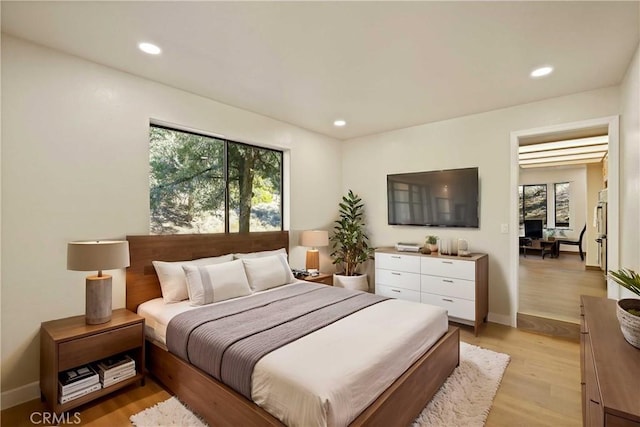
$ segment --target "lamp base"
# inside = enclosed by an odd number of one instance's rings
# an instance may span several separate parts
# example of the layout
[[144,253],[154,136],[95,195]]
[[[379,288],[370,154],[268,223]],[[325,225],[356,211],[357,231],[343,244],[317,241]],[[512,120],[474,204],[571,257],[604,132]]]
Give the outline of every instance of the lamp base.
[[306,252],[306,260],[305,267],[307,271],[316,270],[316,272],[319,268],[319,251],[316,249],[311,249]]
[[112,314],[112,276],[107,275],[101,276],[90,276],[86,278],[86,293],[85,316],[86,324],[102,324],[110,321]]

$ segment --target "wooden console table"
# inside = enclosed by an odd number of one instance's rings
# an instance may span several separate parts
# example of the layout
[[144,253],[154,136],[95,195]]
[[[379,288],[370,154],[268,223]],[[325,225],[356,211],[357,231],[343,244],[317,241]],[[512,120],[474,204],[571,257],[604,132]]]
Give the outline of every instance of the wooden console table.
[[581,377],[583,420],[583,426],[640,427],[640,399],[638,394],[640,373],[640,350],[628,343],[622,335],[616,315],[616,301],[604,298],[581,296],[581,332],[580,336],[581,352]]

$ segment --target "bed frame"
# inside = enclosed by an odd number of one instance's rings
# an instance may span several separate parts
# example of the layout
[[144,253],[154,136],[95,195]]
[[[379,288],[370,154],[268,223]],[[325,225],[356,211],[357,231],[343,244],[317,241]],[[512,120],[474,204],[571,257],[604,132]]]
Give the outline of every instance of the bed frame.
[[[234,253],[270,250],[289,247],[288,231],[239,234],[162,235],[154,236],[128,236],[130,255],[130,266],[127,270],[126,287],[126,308],[135,312],[140,303],[161,296],[160,286],[152,264],[153,260],[173,261],[188,260]],[[170,353],[163,346],[151,341],[146,342],[146,366],[149,372],[182,401],[208,422],[210,426],[284,426],[281,422],[259,406],[202,371]],[[408,425],[413,421],[459,363],[459,329],[450,326],[446,334],[405,372],[352,422],[350,426],[381,425]]]

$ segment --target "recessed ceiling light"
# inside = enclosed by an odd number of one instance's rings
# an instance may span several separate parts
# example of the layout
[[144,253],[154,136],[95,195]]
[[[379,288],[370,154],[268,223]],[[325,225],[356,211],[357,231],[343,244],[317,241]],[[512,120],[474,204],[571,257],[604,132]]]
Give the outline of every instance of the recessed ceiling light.
[[138,44],[139,49],[144,52],[153,55],[157,55],[161,53],[161,49],[157,46],[153,44],[145,42],[143,42]]
[[553,71],[553,67],[549,66],[543,66],[545,67],[540,67],[533,70],[529,75],[533,78],[538,78],[546,76],[552,73]]
[[339,119],[334,121],[334,126],[338,127],[342,127],[346,125],[346,121],[341,119]]

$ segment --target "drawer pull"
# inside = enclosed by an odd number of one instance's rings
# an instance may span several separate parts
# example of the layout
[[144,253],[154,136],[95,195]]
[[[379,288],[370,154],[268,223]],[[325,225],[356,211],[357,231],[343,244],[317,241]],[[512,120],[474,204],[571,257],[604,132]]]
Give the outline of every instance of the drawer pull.
[[453,264],[453,262],[451,261],[442,261],[442,263],[449,264]]
[[452,280],[447,279],[443,279],[443,282],[450,283],[454,283],[454,281]]
[[401,291],[396,289],[391,289],[392,292],[401,293]]
[[391,258],[397,259],[401,259],[401,256],[391,256]]
[[449,302],[453,302],[453,300],[451,299],[442,298],[443,301]]
[[396,272],[393,272],[391,273],[392,275],[401,276],[401,274]]

